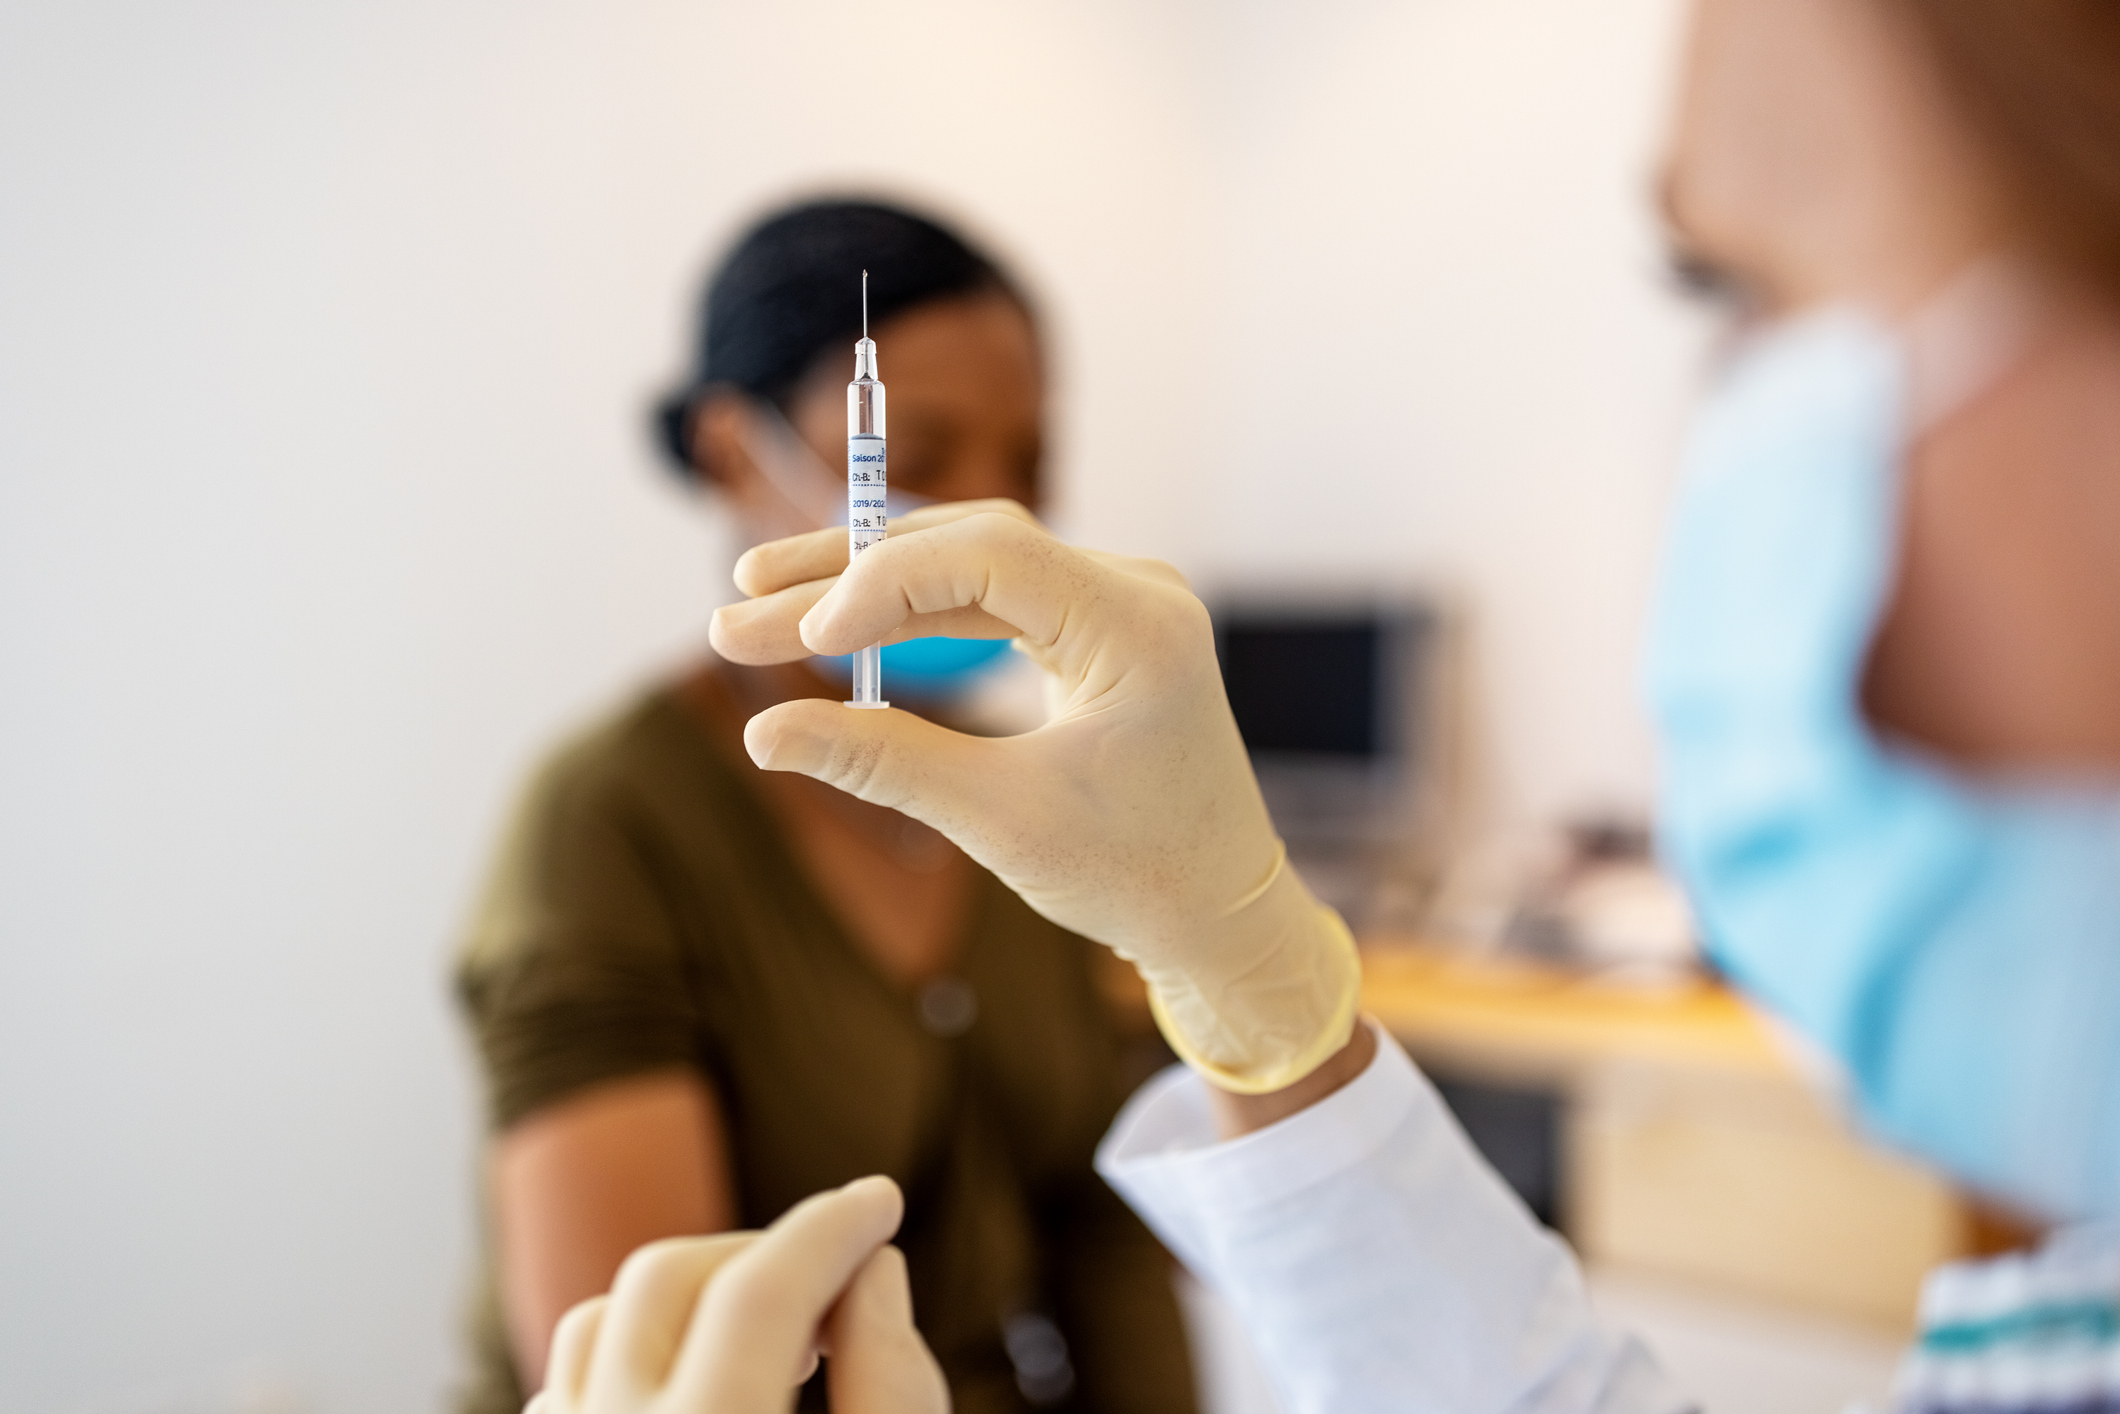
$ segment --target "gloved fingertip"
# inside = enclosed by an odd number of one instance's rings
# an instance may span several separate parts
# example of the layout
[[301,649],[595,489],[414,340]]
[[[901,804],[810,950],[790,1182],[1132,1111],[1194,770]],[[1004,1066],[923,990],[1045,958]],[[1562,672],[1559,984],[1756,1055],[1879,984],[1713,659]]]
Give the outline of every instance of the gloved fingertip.
[[798,635],[805,647],[818,654],[830,654],[835,651],[826,637],[829,616],[826,606],[830,598],[829,592],[825,598],[821,600],[802,616],[797,625]]
[[801,713],[789,710],[805,705],[799,702],[781,704],[758,714],[746,723],[743,734],[746,751],[757,766],[763,770],[808,772],[819,754],[817,737],[801,724]]
[[715,609],[711,615],[708,631],[709,643],[719,655],[729,657],[735,644],[731,632],[734,625],[733,605],[723,605]]
[[745,748],[754,765],[763,770],[773,769],[771,762],[773,741],[770,729],[763,726],[755,716],[745,724],[742,735]]
[[748,596],[756,597],[767,590],[759,575],[759,559],[757,546],[744,551],[738,558],[732,570],[732,581],[737,589]]
[[843,1186],[841,1192],[888,1209],[890,1216],[890,1230],[895,1232],[903,1216],[904,1202],[902,1190],[890,1177],[878,1174],[857,1179]]

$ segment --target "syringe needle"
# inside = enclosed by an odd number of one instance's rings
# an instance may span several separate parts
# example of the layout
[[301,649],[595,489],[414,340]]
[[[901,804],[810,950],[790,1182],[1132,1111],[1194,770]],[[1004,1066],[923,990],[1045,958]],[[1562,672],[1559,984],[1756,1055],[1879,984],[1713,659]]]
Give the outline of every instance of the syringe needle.
[[867,295],[868,273],[865,268],[862,272],[863,339],[868,339],[868,302]]

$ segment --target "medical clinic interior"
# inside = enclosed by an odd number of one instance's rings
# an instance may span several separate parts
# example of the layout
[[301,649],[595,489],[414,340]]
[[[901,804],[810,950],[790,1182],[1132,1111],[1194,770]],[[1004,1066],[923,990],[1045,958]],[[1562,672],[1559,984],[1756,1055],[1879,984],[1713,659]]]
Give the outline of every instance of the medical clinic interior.
[[[2051,1414],[2120,1409],[2120,1074],[2120,616],[2120,11],[2099,0],[902,0],[0,2],[0,1409],[38,1414],[549,1414],[807,1409],[1307,1414],[1313,1410]],[[905,1337],[940,1404],[858,1398],[851,1285],[790,1325],[798,1360],[756,1405],[606,1381],[636,1317],[694,1342],[807,1198],[889,1176]],[[658,1315],[630,1253],[720,1251]],[[752,1369],[765,1346],[728,1341],[700,1369]],[[1246,919],[1301,896],[1257,954]]]

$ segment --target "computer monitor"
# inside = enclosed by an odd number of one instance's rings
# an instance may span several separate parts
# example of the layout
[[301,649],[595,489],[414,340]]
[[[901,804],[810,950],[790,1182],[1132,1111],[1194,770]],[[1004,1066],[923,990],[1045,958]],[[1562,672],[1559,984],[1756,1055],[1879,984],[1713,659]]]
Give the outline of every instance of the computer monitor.
[[1330,599],[1293,596],[1227,598],[1214,611],[1217,647],[1228,697],[1278,827],[1293,847],[1376,844],[1408,840],[1421,826],[1435,713],[1432,705],[1437,616],[1432,607],[1414,600]]

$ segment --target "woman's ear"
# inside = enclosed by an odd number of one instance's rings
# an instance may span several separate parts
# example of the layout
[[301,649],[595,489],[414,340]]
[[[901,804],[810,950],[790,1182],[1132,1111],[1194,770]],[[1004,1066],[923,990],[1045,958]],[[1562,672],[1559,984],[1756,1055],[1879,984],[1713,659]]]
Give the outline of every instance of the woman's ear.
[[760,540],[778,538],[833,523],[841,494],[836,484],[822,480],[801,458],[820,463],[814,449],[783,445],[800,440],[770,406],[740,391],[726,388],[708,392],[700,401],[688,430],[692,460],[704,484],[716,491],[725,509],[747,524]]
[[705,393],[696,404],[689,420],[688,445],[691,462],[704,483],[740,499],[761,477],[744,444],[742,420],[749,414],[740,397],[718,390]]

